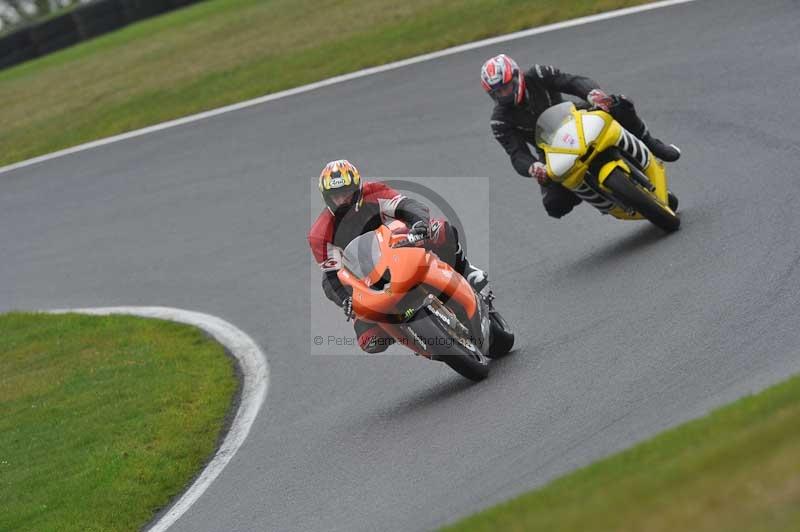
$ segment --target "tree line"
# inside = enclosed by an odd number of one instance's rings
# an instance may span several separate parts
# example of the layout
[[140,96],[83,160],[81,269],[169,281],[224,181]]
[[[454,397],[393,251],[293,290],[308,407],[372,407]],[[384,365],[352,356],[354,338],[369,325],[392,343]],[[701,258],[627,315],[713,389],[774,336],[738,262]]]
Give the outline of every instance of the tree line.
[[20,27],[26,24],[49,16],[74,6],[91,2],[92,0],[0,0],[0,32],[6,32],[15,28]]

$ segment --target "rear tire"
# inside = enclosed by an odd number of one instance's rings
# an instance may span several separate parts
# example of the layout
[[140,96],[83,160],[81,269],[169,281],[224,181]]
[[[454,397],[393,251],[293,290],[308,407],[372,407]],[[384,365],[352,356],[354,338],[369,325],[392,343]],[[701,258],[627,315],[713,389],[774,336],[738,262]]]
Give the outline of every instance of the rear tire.
[[675,232],[680,226],[680,217],[670,212],[653,197],[631,181],[629,177],[619,168],[615,168],[604,182],[604,186],[608,188],[627,206],[635,210],[655,225],[666,232]]
[[497,311],[489,311],[490,325],[490,344],[488,356],[493,359],[502,357],[508,354],[513,347],[515,339],[514,334],[506,322]]
[[672,192],[668,192],[668,204],[670,208],[671,209],[675,212],[677,213],[679,202],[678,198]]

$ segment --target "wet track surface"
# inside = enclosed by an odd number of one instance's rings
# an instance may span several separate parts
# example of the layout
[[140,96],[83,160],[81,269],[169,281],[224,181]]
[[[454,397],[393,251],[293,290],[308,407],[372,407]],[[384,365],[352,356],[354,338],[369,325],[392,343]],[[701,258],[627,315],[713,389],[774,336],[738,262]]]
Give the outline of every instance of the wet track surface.
[[[546,34],[426,62],[62,158],[0,176],[0,310],[121,305],[169,305],[218,315],[249,333],[266,351],[271,367],[270,395],[246,443],[213,485],[171,530],[422,530],[452,521],[800,370],[800,215],[800,139],[797,104],[800,2],[786,0],[761,2],[704,0]],[[304,237],[315,205],[310,183],[327,159],[353,159],[367,176],[490,176],[492,193],[483,202],[490,215],[491,276],[501,309],[517,330],[517,353],[495,364],[489,380],[473,386],[445,367],[410,357],[310,357],[309,282],[310,254]],[[488,129],[490,104],[477,82],[481,61],[502,50],[523,63],[549,63],[596,78],[610,92],[622,92],[634,100],[656,136],[682,145],[684,158],[669,167],[672,188],[681,199],[683,230],[666,237],[645,223],[619,223],[583,205],[561,221],[547,219],[534,183],[518,178]]]

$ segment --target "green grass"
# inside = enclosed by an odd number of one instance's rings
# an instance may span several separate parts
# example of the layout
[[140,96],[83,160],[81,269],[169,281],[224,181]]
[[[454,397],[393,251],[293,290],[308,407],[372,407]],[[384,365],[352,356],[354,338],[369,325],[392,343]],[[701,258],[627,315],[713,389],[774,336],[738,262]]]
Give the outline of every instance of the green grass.
[[558,2],[547,0],[408,0],[400,3],[393,0],[211,0],[124,28],[102,37],[13,68],[0,71],[0,100],[4,103],[0,133],[0,164],[10,163],[80,143],[371,66],[470,41],[574,17],[642,3],[647,0],[574,0]]
[[632,448],[557,480],[542,488],[478,514],[443,530],[451,532],[496,531],[644,531],[743,532],[768,531],[800,531],[800,376],[759,394],[742,399],[703,418],[680,426]]
[[106,531],[139,529],[191,480],[214,451],[225,418],[238,385],[232,362],[221,346],[193,327],[163,321],[122,316],[100,317],[12,313],[0,316],[0,530],[41,531]]

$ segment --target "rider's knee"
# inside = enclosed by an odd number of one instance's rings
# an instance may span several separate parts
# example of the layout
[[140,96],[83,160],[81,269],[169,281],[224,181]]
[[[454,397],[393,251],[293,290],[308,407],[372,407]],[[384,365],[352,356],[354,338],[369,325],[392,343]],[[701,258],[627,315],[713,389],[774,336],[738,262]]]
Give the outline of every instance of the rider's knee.
[[571,212],[577,203],[574,199],[564,194],[556,195],[547,194],[543,199],[543,204],[549,216],[557,219],[562,217]]
[[545,207],[548,214],[551,217],[558,219],[564,216],[573,210],[573,205],[547,205],[546,203]]
[[383,352],[394,342],[394,339],[386,334],[381,328],[375,325],[358,334],[358,343],[360,348],[364,351],[370,354],[375,354]]

